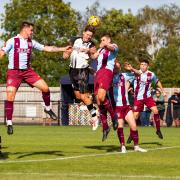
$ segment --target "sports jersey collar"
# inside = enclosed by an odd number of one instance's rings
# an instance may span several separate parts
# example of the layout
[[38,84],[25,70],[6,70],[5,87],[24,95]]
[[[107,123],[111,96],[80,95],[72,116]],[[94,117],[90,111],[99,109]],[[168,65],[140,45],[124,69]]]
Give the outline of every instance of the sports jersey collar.
[[149,72],[149,70],[148,70],[144,72],[141,71],[143,70],[139,70],[141,74],[145,74]]
[[17,34],[17,37],[21,39],[27,40],[29,38],[24,38],[19,34]]

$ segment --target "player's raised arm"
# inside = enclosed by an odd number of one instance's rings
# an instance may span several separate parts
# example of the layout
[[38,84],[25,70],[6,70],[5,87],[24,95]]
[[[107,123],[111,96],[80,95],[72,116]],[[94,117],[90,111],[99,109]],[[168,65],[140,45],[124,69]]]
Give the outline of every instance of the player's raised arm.
[[72,47],[70,46],[63,47],[49,46],[44,46],[44,47],[43,51],[50,52],[56,52],[67,51],[67,52],[71,51]]
[[110,36],[108,35],[104,35],[103,37],[102,35],[100,46],[100,48],[104,48],[108,50],[113,52],[118,51],[118,46],[117,45],[112,43],[111,40]]
[[141,72],[138,70],[134,68],[133,67],[129,62],[125,62],[124,64],[124,68],[129,71],[133,72],[137,75],[141,75]]

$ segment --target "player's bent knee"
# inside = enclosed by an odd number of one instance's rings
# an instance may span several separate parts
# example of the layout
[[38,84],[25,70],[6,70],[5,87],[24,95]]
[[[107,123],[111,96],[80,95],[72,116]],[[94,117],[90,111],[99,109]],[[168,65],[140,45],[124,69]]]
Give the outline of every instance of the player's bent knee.
[[98,96],[98,100],[100,103],[100,104],[104,102],[105,98],[104,96]]

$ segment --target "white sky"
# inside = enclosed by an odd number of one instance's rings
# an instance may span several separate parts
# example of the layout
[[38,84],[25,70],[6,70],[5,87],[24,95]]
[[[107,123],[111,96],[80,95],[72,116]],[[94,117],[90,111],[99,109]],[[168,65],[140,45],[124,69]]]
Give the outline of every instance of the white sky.
[[[180,6],[180,0],[99,0],[101,7],[107,9],[115,8],[118,9],[123,9],[124,13],[125,11],[126,13],[129,8],[131,9],[133,13],[137,13],[137,10],[144,7],[145,5],[149,5],[151,7],[156,8],[164,4],[169,4],[174,3],[179,6]],[[73,8],[79,11],[84,11],[86,7],[91,5],[97,0],[63,0],[65,3],[70,2]],[[12,0],[0,0],[0,13],[4,12],[4,8],[3,7],[5,4],[10,2]]]
[[[138,10],[138,9],[142,8],[146,5],[149,5],[150,7],[157,8],[165,4],[169,4],[174,3],[179,6],[180,6],[180,0],[99,0],[100,4],[101,7],[107,9],[115,8],[118,9],[122,9],[124,13],[128,12],[128,9],[131,9],[134,15],[135,14],[136,14]],[[85,11],[85,8],[88,6],[92,5],[96,0],[63,0],[65,3],[70,2],[72,7],[73,8],[78,11]],[[4,13],[4,6],[5,4],[10,2],[12,0],[0,0],[0,14],[3,13]],[[2,31],[3,30],[0,30],[0,34]],[[1,45],[1,41],[0,43]]]

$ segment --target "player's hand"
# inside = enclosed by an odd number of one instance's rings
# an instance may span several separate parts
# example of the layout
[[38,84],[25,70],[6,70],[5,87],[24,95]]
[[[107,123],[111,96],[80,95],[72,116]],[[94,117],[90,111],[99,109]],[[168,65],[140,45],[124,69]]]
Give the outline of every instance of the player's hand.
[[133,69],[132,65],[128,62],[125,62],[124,64],[124,68],[127,70],[131,71]]
[[91,54],[95,54],[97,52],[96,47],[91,47],[89,50],[90,55]]
[[64,59],[68,59],[70,55],[71,54],[73,49],[72,50],[72,46],[67,46],[66,45],[65,50],[63,53],[63,57]]
[[89,48],[81,48],[80,47],[79,52],[82,52],[89,53]]
[[72,46],[66,46],[65,49],[66,52],[72,52],[73,48],[72,50]]

